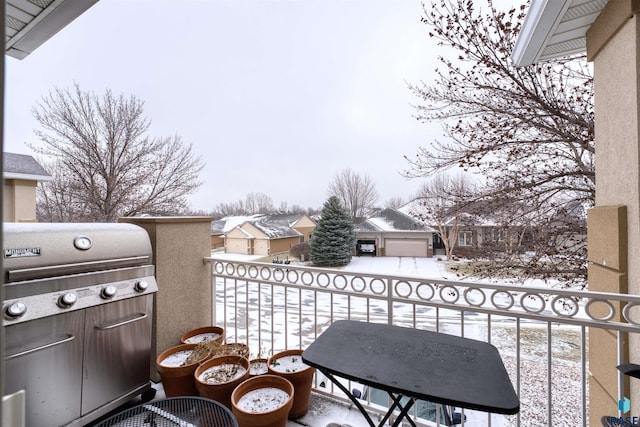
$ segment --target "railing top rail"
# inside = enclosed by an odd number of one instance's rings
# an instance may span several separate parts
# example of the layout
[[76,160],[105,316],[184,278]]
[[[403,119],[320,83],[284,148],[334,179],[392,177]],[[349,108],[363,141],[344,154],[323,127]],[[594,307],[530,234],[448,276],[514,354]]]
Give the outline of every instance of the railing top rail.
[[[589,300],[610,300],[628,303],[640,304],[640,295],[622,294],[602,292],[595,292],[584,290],[559,289],[554,287],[509,285],[494,283],[485,280],[471,281],[457,281],[425,277],[390,275],[377,274],[373,273],[343,271],[337,268],[326,268],[292,265],[285,265],[254,261],[248,261],[226,260],[213,257],[206,257],[204,262],[227,264],[256,266],[260,268],[283,269],[316,273],[328,273],[338,275],[364,277],[379,279],[389,279],[399,282],[427,282],[431,284],[464,288],[477,288],[524,293],[538,293],[563,297],[585,298]],[[225,276],[224,272],[215,275]]]

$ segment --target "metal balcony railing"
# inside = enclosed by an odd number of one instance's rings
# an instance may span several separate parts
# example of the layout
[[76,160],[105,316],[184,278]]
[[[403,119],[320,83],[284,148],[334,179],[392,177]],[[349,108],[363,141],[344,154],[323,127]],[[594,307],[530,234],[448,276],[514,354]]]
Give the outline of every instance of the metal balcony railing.
[[[252,357],[267,356],[288,348],[305,348],[335,320],[346,319],[384,323],[442,332],[490,342],[498,348],[521,401],[520,414],[508,416],[442,407],[424,402],[416,407],[413,415],[418,425],[438,425],[447,423],[444,415],[462,411],[467,425],[510,426],[589,425],[588,391],[588,330],[595,327],[616,333],[620,351],[629,335],[640,332],[640,297],[622,294],[588,292],[484,283],[461,282],[346,272],[340,270],[224,260],[208,258],[212,268],[213,318],[216,324],[224,327],[228,342],[245,342],[251,347]],[[359,384],[345,381],[346,388],[361,393],[364,405],[373,413],[380,413],[380,405],[386,404],[375,390],[367,390]],[[343,393],[322,378],[316,378],[314,391],[347,401]],[[622,400],[626,378],[618,372],[619,395]],[[627,362],[621,350],[611,367]]]

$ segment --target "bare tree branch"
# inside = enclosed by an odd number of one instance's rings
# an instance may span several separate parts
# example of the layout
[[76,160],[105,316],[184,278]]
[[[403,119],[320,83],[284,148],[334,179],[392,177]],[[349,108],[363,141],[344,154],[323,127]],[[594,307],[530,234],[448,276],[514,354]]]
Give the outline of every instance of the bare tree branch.
[[148,136],[150,121],[144,117],[143,102],[134,97],[115,96],[108,90],[100,97],[93,93],[85,92],[76,84],[72,90],[55,88],[33,108],[33,115],[43,128],[35,132],[43,144],[30,148],[50,160],[54,181],[39,187],[38,217],[42,221],[116,221],[118,217],[144,213],[155,214],[178,214],[187,207],[186,197],[202,185],[198,178],[205,163],[194,153],[191,145],[186,145],[179,136],[168,138],[152,138]]
[[335,175],[329,186],[328,193],[329,197],[335,196],[349,213],[354,223],[369,216],[373,210],[378,199],[378,193],[372,180],[368,175],[360,175],[349,169],[345,169]]

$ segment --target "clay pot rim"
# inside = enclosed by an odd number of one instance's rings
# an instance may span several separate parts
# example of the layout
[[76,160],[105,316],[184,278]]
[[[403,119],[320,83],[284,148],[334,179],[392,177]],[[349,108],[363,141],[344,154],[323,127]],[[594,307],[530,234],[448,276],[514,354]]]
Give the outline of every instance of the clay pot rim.
[[[212,386],[229,384],[244,378],[249,373],[250,369],[249,362],[247,358],[235,355],[221,355],[205,360],[198,366],[194,372],[195,382],[207,386]],[[210,383],[202,381],[198,378],[203,372],[210,368],[225,363],[242,365],[241,366],[247,370],[243,376],[229,380],[230,381]],[[222,362],[222,359],[232,359],[233,361]],[[219,361],[223,363],[212,363]],[[235,361],[240,362],[242,363],[235,363]]]
[[[274,374],[264,374],[262,375],[250,378],[240,383],[232,393],[231,397],[231,401],[233,409],[245,415],[251,416],[268,415],[276,412],[282,410],[282,407],[293,406],[295,392],[295,388],[291,382],[285,378]],[[286,392],[289,396],[286,402],[282,405],[270,411],[262,412],[248,412],[241,409],[237,405],[242,396],[251,391],[262,388],[267,388],[265,387],[259,387],[251,388],[241,395],[237,393],[241,386],[249,381],[254,382],[262,381],[263,382],[267,381],[272,383],[274,382],[285,385],[289,390],[280,389]],[[271,384],[267,387],[274,387]],[[290,407],[287,412],[291,409]]]
[[303,350],[301,349],[291,349],[287,350],[284,350],[273,355],[267,359],[268,373],[276,375],[293,375],[307,372],[312,369],[315,373],[315,368],[305,363],[306,367],[302,369],[292,372],[281,371],[272,367],[272,361],[281,358],[291,356],[302,356]]
[[208,355],[201,359],[197,361],[188,364],[177,366],[172,366],[162,365],[161,361],[165,359],[170,355],[176,353],[180,351],[189,350],[193,350],[198,344],[184,344],[184,343],[169,348],[159,354],[156,358],[156,366],[166,369],[184,368],[202,364],[209,359]]
[[216,325],[212,325],[208,326],[204,326],[190,330],[186,332],[182,335],[180,339],[181,343],[186,344],[185,340],[193,336],[198,335],[202,333],[210,332],[213,330],[219,331],[220,335],[219,338],[224,339],[224,332],[225,334],[224,328]]

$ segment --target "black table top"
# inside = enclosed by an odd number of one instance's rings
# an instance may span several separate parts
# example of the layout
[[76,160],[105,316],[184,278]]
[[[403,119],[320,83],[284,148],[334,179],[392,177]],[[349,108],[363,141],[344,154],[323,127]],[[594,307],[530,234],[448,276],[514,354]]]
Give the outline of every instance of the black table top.
[[302,357],[307,364],[335,375],[387,391],[437,403],[495,413],[512,414],[519,412],[519,401],[496,347],[481,341],[423,330],[380,324],[342,320],[334,323],[324,332],[303,352]]

